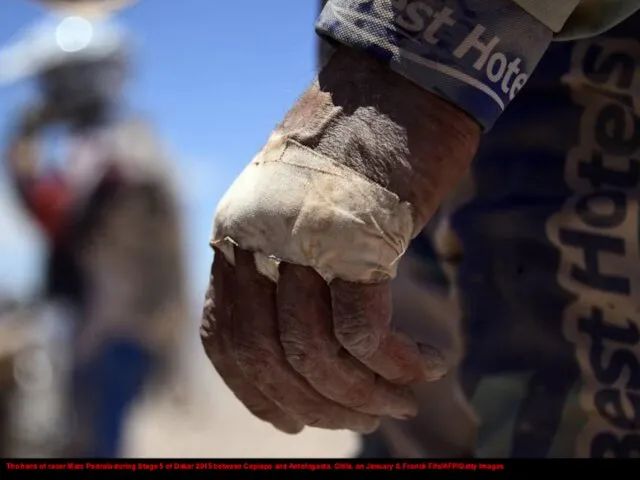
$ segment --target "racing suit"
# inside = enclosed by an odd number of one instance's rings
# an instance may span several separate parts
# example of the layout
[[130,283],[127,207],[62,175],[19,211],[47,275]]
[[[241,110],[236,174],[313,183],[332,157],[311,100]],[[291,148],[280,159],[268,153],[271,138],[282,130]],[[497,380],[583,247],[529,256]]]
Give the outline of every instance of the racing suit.
[[379,451],[365,451],[364,456],[439,457],[640,457],[640,276],[638,272],[640,191],[640,42],[636,33],[640,27],[640,2],[592,0],[390,1],[328,0],[316,27],[322,38],[320,65],[330,57],[333,43],[367,51],[410,80],[466,110],[486,131],[472,168],[403,258],[395,284],[394,324],[407,331],[412,323],[427,323],[446,307],[452,312],[449,328],[459,332],[460,365],[456,375],[415,388],[421,407],[417,418],[407,421],[387,419],[373,436]]

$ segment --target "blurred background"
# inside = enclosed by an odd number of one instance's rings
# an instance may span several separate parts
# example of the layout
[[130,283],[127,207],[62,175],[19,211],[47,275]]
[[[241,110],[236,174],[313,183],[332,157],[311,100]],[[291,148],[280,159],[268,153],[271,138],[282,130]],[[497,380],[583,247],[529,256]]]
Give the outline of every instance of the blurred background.
[[[336,457],[353,455],[357,447],[356,438],[348,433],[308,430],[297,436],[284,435],[249,415],[223,384],[206,359],[198,337],[200,315],[211,262],[208,240],[215,205],[229,184],[261,146],[287,109],[314,77],[316,40],[312,25],[318,11],[315,0],[246,0],[242,2],[141,0],[114,16],[133,36],[132,79],[124,92],[129,109],[147,120],[169,152],[178,189],[177,201],[186,275],[185,295],[190,314],[171,362],[175,364],[174,374],[152,388],[145,387],[125,412],[121,455],[132,457]],[[20,202],[6,167],[0,170],[0,431],[3,455],[28,457],[49,456],[60,453],[71,425],[69,383],[74,366],[73,337],[68,331],[73,320],[53,312],[44,283],[48,251],[47,235]],[[45,18],[47,12],[29,0],[6,0],[0,3],[0,48],[18,40],[26,28]],[[19,111],[35,96],[36,86],[29,80],[0,87],[0,133],[4,150]],[[64,165],[65,150],[49,143],[46,160]],[[126,362],[115,367],[126,370]]]

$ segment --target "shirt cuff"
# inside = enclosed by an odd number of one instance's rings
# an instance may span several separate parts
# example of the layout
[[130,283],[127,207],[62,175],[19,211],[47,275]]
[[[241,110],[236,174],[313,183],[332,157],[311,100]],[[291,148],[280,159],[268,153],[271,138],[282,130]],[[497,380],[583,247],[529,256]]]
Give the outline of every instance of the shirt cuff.
[[525,84],[552,40],[554,32],[510,0],[468,0],[464,2],[440,0],[329,0],[316,24],[316,32],[330,40],[368,53],[417,85],[447,100],[465,111],[488,131]]

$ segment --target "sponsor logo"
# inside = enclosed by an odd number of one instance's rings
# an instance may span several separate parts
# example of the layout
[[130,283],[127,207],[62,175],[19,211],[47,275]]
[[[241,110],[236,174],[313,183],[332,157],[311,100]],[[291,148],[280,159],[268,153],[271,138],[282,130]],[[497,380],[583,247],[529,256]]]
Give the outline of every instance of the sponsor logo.
[[565,179],[573,194],[564,207],[547,222],[547,234],[560,251],[561,259],[557,278],[561,286],[575,295],[575,299],[566,309],[563,316],[563,328],[566,338],[573,343],[582,376],[580,403],[587,416],[587,421],[577,437],[576,452],[577,457],[608,457],[623,458],[640,456],[640,255],[639,251],[640,139],[640,43],[634,40],[596,38],[577,43],[574,49],[571,72],[562,79],[571,90],[573,101],[582,109],[578,143],[568,154],[565,166]]

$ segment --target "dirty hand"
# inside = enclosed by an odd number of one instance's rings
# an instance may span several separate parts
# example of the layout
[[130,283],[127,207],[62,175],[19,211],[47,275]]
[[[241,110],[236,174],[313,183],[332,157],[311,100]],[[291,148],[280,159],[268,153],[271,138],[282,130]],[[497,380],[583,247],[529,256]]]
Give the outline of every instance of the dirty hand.
[[392,328],[390,284],[398,262],[413,237],[422,229],[446,192],[464,175],[477,146],[481,129],[463,113],[360,54],[341,48],[289,113],[261,151],[235,181],[218,205],[212,241],[215,255],[201,332],[207,355],[227,385],[253,414],[287,433],[297,433],[307,426],[368,432],[377,429],[380,415],[404,419],[415,415],[418,409],[409,386],[417,382],[440,379],[447,371],[446,355],[426,339],[412,339]]

